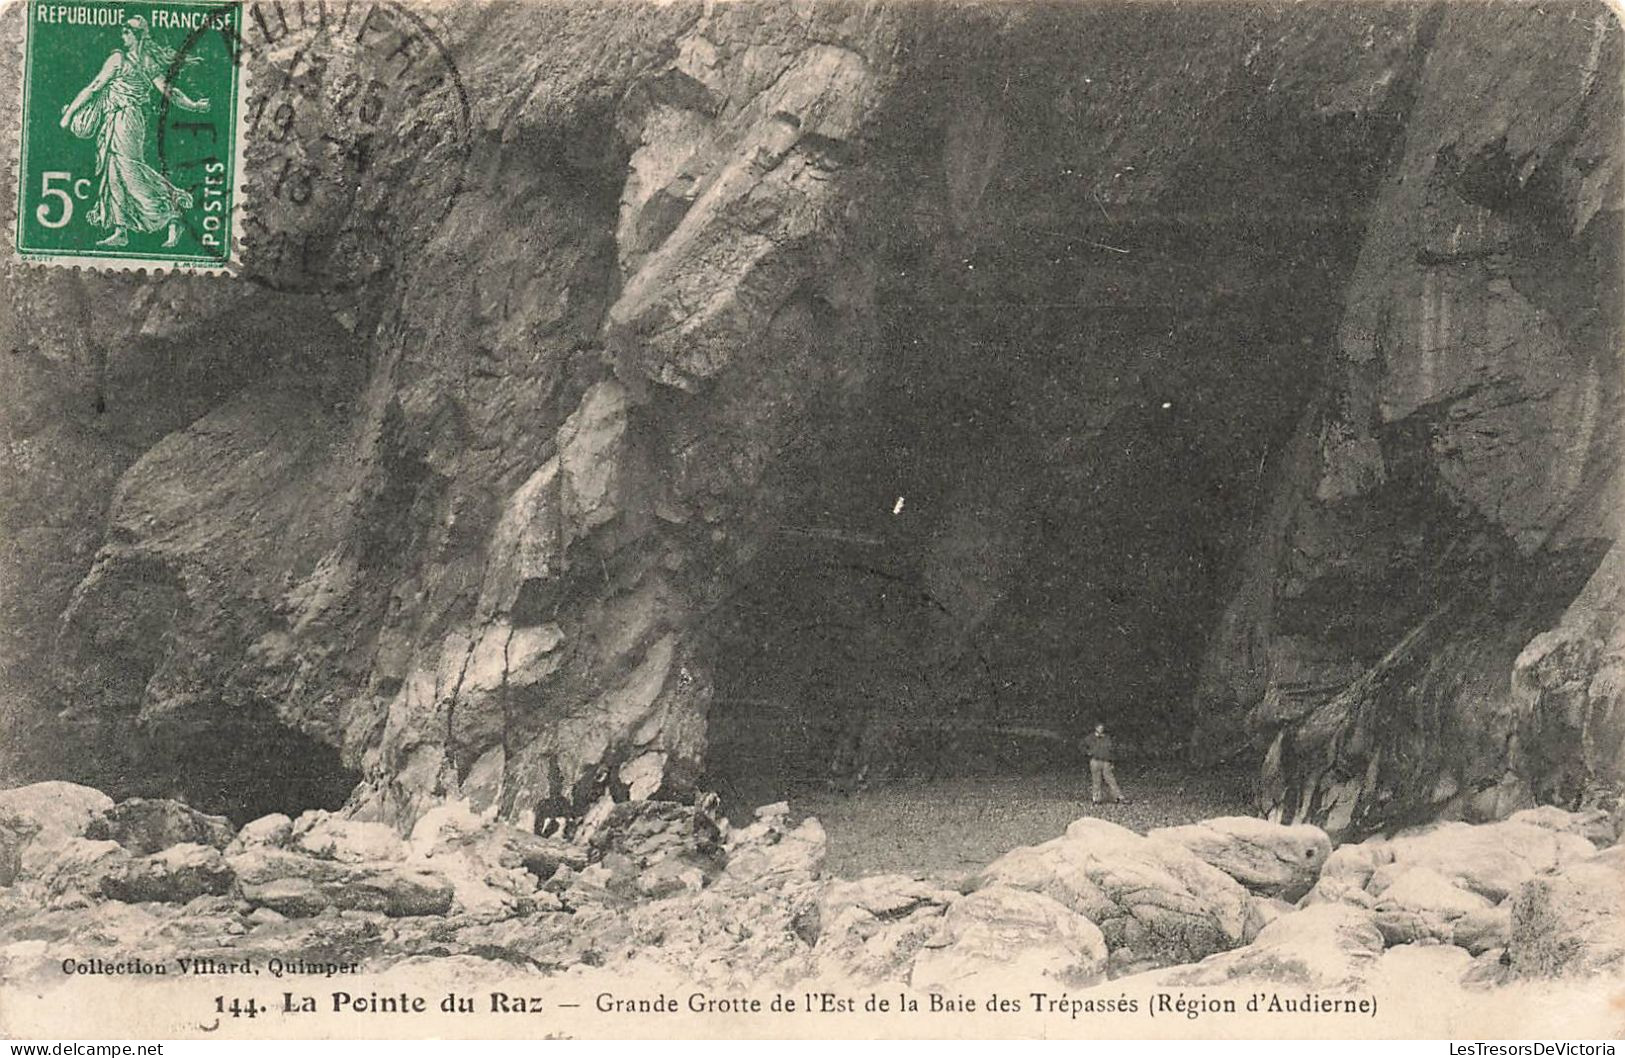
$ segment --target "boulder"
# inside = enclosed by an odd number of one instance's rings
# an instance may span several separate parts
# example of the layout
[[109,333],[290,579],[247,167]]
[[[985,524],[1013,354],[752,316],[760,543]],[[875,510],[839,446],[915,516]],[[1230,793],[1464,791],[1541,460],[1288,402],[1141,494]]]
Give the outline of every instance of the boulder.
[[237,876],[244,899],[256,906],[267,906],[291,918],[328,909],[378,912],[391,917],[446,914],[452,907],[455,886],[440,873],[401,865],[375,867],[351,864],[260,846],[226,858]]
[[277,878],[263,883],[247,884],[243,886],[244,897],[257,907],[254,914],[268,910],[277,916],[276,921],[292,918],[315,917],[333,905],[322,887],[307,878]]
[[637,873],[635,882],[638,894],[651,899],[657,899],[685,892],[697,892],[704,887],[708,879],[706,872],[680,858],[666,858]]
[[454,884],[458,908],[479,914],[514,913],[535,905],[537,885],[553,877],[564,865],[578,870],[587,866],[587,850],[570,842],[542,837],[473,812],[462,802],[450,802],[426,813],[414,827],[408,844],[413,859],[436,870]]
[[101,895],[128,903],[152,902],[184,904],[203,896],[220,896],[231,891],[235,876],[219,849],[204,844],[188,843],[172,846],[154,854],[123,861],[121,868],[104,874],[100,886]]
[[1615,846],[1579,863],[1572,863],[1524,882],[1511,903],[1511,930],[1505,953],[1512,973],[1520,977],[1546,977],[1605,972],[1625,973],[1625,846]]
[[67,840],[83,836],[92,819],[113,804],[112,798],[93,788],[62,781],[47,781],[0,791],[0,886],[9,886],[20,877],[36,876],[53,858]]
[[1369,907],[1376,901],[1366,891],[1366,887],[1378,867],[1393,862],[1393,852],[1387,840],[1378,838],[1363,843],[1340,845],[1330,854],[1322,868],[1319,880],[1302,902],[1306,906],[1324,902],[1347,903]]
[[1348,990],[1361,986],[1383,952],[1384,940],[1370,912],[1344,904],[1326,903],[1279,916],[1262,929],[1252,943],[1243,948],[1211,956],[1195,966],[1174,971],[1164,979],[1173,986],[1213,985],[1252,981],[1281,983],[1320,990]]
[[1596,851],[1586,838],[1523,822],[1505,821],[1479,825],[1448,822],[1400,832],[1388,842],[1394,863],[1403,867],[1429,866],[1455,883],[1496,903],[1508,897],[1527,880],[1548,869],[1591,857]]
[[1087,919],[1039,892],[992,884],[949,905],[936,936],[917,955],[909,979],[913,988],[957,994],[997,982],[1051,982],[1062,987],[1076,987],[1102,980],[1106,969],[1107,943],[1100,929]]
[[1429,866],[1411,866],[1398,871],[1378,889],[1375,905],[1375,922],[1389,945],[1422,942],[1451,943],[1456,922],[1464,916],[1488,913],[1494,907],[1488,899],[1459,885]]
[[280,848],[286,846],[291,839],[293,822],[286,814],[273,813],[251,821],[240,828],[232,844],[228,847],[228,851],[239,851],[257,845],[266,845]]
[[251,926],[272,925],[286,921],[288,916],[283,915],[267,904],[253,909],[245,918]]
[[414,828],[410,846],[415,856],[424,859],[441,859],[454,855],[466,856],[491,869],[527,871],[539,881],[547,881],[563,864],[579,870],[589,862],[587,850],[571,842],[555,838],[546,838],[501,822],[482,820],[472,828],[439,826],[430,835],[421,827]]
[[[1318,882],[1303,903],[1340,902],[1376,909],[1391,886],[1412,870],[1423,869],[1430,873],[1416,875],[1385,905],[1389,912],[1426,908],[1441,920],[1485,906],[1446,890],[1451,889],[1475,895],[1492,905],[1500,903],[1527,880],[1552,867],[1587,859],[1596,852],[1590,841],[1576,834],[1507,819],[1493,824],[1440,823],[1405,831],[1391,838],[1373,838],[1359,844],[1341,846],[1328,857]],[[1399,916],[1391,914],[1384,920],[1402,937],[1414,932],[1409,926],[1396,926]],[[1441,899],[1456,910],[1448,913],[1434,904]],[[1421,930],[1423,936],[1438,933],[1430,928]]]
[[121,875],[132,858],[128,850],[112,840],[92,840],[84,838],[66,838],[55,844],[55,853],[49,865],[41,869],[37,876],[48,896],[60,907],[72,893],[86,899],[102,895],[105,880]]
[[1244,943],[1251,899],[1241,884],[1175,842],[1145,837],[1101,819],[1085,818],[1072,823],[1064,836],[1037,846],[1018,848],[1002,856],[969,880],[966,888],[973,892],[996,884],[1043,893],[1099,925],[1116,957],[1159,965],[1190,962]]
[[1320,828],[1305,824],[1289,826],[1252,817],[1235,816],[1211,819],[1194,824],[1150,830],[1146,837],[1169,841],[1185,848],[1228,875],[1256,894],[1293,901],[1305,895],[1318,879],[1321,870],[1331,851],[1331,840]]
[[405,859],[409,849],[397,831],[383,823],[354,820],[319,810],[305,812],[291,824],[289,847],[320,859],[351,863],[398,861]]
[[91,820],[114,804],[111,798],[94,788],[63,781],[47,781],[0,790],[0,820],[38,833],[47,832],[81,837]]
[[572,872],[568,889],[561,895],[567,907],[578,908],[590,905],[616,905],[623,904],[638,895],[638,871],[629,858],[619,854],[611,854],[602,860],[589,865],[578,872]]
[[1605,848],[1613,844],[1616,838],[1615,822],[1609,811],[1602,808],[1592,808],[1571,812],[1551,804],[1514,812],[1506,822],[1538,826],[1558,832],[1577,835],[1589,841],[1597,848]]
[[814,941],[820,966],[830,979],[865,985],[904,979],[915,957],[928,942],[938,938],[943,912],[960,894],[908,875],[886,874],[849,881],[834,881],[823,886],[809,912],[803,915],[797,927]]
[[1284,915],[1296,912],[1295,906],[1277,898],[1256,895],[1249,903],[1243,943],[1250,944],[1267,925]]
[[86,827],[85,836],[94,840],[113,840],[136,855],[149,855],[177,845],[198,844],[224,850],[236,834],[227,817],[205,814],[179,801],[168,799],[132,798],[103,810]]
[[773,888],[809,883],[819,877],[827,854],[827,839],[824,829],[817,819],[808,818],[791,830],[782,818],[763,819],[734,833],[726,849],[726,864],[721,879],[729,885]]

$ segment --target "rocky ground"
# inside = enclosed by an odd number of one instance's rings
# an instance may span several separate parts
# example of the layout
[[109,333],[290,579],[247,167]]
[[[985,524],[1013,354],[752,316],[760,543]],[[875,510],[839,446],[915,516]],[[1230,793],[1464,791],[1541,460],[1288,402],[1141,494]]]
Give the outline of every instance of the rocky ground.
[[842,880],[825,876],[826,832],[815,818],[792,823],[787,804],[763,807],[749,826],[733,827],[700,807],[653,800],[608,805],[574,842],[546,839],[452,805],[431,812],[409,833],[320,811],[261,818],[239,828],[173,800],[113,800],[89,787],[50,781],[0,792],[0,980],[13,996],[65,987],[62,959],[168,963],[178,960],[358,962],[369,974],[622,979],[633,973],[714,991],[882,989],[956,997],[1012,987],[1025,993],[1142,995],[1149,988],[1208,995],[1260,988],[1293,995],[1359,996],[1377,991],[1390,974],[1425,972],[1442,995],[1487,998],[1507,989],[1563,987],[1625,976],[1625,857],[1619,817],[1543,807],[1492,824],[1440,823],[1335,847],[1322,830],[1233,815],[1139,834],[1102,818],[1080,818],[1047,842],[1016,848],[952,883],[897,872]]

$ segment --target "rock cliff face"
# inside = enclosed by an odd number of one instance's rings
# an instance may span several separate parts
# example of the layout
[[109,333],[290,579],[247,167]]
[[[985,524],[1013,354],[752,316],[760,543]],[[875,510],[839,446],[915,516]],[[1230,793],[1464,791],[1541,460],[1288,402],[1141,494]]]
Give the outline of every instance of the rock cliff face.
[[[1618,558],[1600,561],[1619,537],[1621,443],[1618,219],[1607,212],[1618,181],[1618,35],[1606,21],[1559,45],[1572,64],[1547,76],[1520,67],[1504,82],[1482,65],[1485,26],[1446,16],[1434,32],[1394,167],[1384,178],[1344,301],[1333,371],[1308,455],[1282,487],[1292,493],[1287,524],[1270,527],[1273,560],[1251,591],[1252,631],[1268,629],[1250,690],[1264,692],[1249,718],[1255,730],[1279,729],[1266,766],[1270,803],[1283,815],[1320,820],[1336,831],[1440,814],[1492,819],[1537,801],[1576,804],[1602,780],[1619,777]],[[1505,42],[1544,33],[1532,10],[1507,10],[1492,20]]]
[[[644,797],[767,770],[884,767],[1021,765],[987,758],[983,730],[1069,734],[1101,714],[1140,744],[1264,761],[1266,809],[1348,831],[1431,814],[1502,814],[1531,800],[1574,800],[1620,771],[1619,524],[1620,31],[1602,6],[1305,8],[1262,5],[672,5],[380,6],[382,23],[441,65],[432,87],[390,95],[360,154],[336,162],[324,133],[355,131],[296,59],[305,44],[333,53],[332,69],[393,69],[352,32],[283,12],[245,42],[259,84],[282,83],[290,120],[256,132],[249,146],[250,231],[243,278],[108,276],[5,266],[0,669],[13,769],[196,802],[236,817],[323,805],[405,826],[448,797],[516,819],[587,802],[606,781]],[[8,109],[19,70],[0,69]]]

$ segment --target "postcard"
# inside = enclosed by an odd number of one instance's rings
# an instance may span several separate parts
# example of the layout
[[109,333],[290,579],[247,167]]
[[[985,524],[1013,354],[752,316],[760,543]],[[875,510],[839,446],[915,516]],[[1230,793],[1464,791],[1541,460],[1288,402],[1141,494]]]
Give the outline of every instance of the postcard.
[[1339,3],[1328,0],[15,0],[0,8],[0,123],[12,244],[0,276],[0,1036],[15,1040],[714,1038],[1542,1039],[1606,1055],[1625,1028],[1625,358],[1621,345],[1625,48],[1616,9],[1595,0]]

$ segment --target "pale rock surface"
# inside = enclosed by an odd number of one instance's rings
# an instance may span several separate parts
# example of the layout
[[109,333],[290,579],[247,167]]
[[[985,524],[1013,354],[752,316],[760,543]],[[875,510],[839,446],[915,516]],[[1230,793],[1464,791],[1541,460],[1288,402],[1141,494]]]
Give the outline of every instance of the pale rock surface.
[[0,886],[7,886],[20,876],[37,876],[65,847],[68,840],[83,836],[87,827],[96,816],[113,805],[112,798],[93,788],[63,781],[47,781],[0,791]]
[[1152,829],[1146,837],[1171,841],[1188,849],[1204,861],[1225,872],[1254,893],[1295,902],[1314,885],[1332,849],[1330,839],[1321,828],[1306,824],[1288,826],[1255,817],[1229,816],[1187,825]]
[[791,828],[785,812],[775,811],[779,806],[769,806],[764,810],[758,810],[757,822],[729,834],[723,878],[734,885],[747,884],[771,888],[819,877],[827,852],[827,835],[817,819],[809,818]]
[[1322,904],[1279,916],[1262,930],[1247,947],[1211,956],[1193,966],[1167,971],[1157,979],[1179,986],[1234,984],[1243,988],[1247,982],[1285,983],[1319,990],[1336,991],[1358,989],[1367,979],[1384,949],[1384,940],[1370,911],[1341,904]]
[[1607,847],[1615,842],[1617,836],[1615,823],[1608,811],[1598,808],[1592,808],[1571,812],[1553,805],[1543,805],[1535,808],[1518,811],[1509,816],[1507,821],[1543,827],[1562,833],[1575,834],[1585,838],[1599,848]]
[[319,810],[302,813],[292,824],[288,847],[316,858],[351,863],[385,860],[403,860],[408,852],[406,844],[395,829],[383,823],[357,820]]
[[227,851],[239,851],[255,845],[266,845],[274,847],[285,847],[292,836],[293,821],[287,815],[280,813],[273,813],[258,818],[247,823],[240,829]]
[[944,911],[960,897],[958,893],[909,875],[891,874],[825,883],[816,900],[816,952],[821,970],[832,980],[872,983],[905,978],[912,962],[925,944],[938,937]]
[[392,917],[415,915],[443,915],[453,907],[454,885],[438,872],[416,869],[404,864],[349,864],[266,847],[255,847],[226,859],[238,878],[243,897],[254,906],[267,906],[292,918],[328,909],[381,912]]
[[909,981],[914,988],[958,994],[1015,980],[1078,988],[1104,978],[1108,951],[1106,939],[1095,924],[1043,893],[991,884],[951,904],[943,915],[938,936],[921,951],[914,962]]
[[1577,834],[1510,820],[1490,824],[1440,823],[1404,831],[1389,839],[1379,838],[1337,848],[1326,862],[1321,878],[1304,903],[1341,902],[1380,910],[1379,920],[1393,944],[1428,939],[1449,942],[1455,918],[1500,904],[1524,882],[1549,869],[1590,858],[1595,852],[1592,843]]
[[1036,846],[1015,849],[991,863],[967,883],[971,892],[998,884],[1043,893],[1100,926],[1114,954],[1121,950],[1160,964],[1192,961],[1241,944],[1245,937],[1251,897],[1239,883],[1177,843],[1144,837],[1102,819],[1086,818],[1072,823],[1063,836]]
[[1625,847],[1615,846],[1583,861],[1569,863],[1524,882],[1511,902],[1511,934],[1505,950],[1513,973],[1524,978],[1603,972],[1617,974],[1625,971]]

